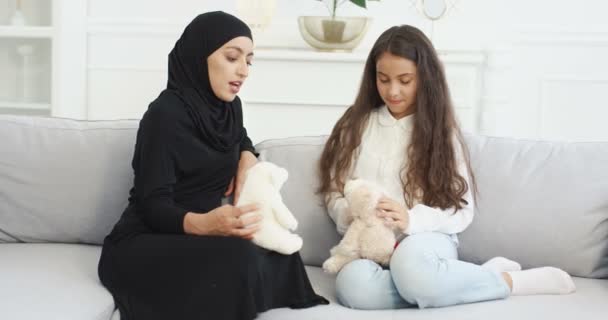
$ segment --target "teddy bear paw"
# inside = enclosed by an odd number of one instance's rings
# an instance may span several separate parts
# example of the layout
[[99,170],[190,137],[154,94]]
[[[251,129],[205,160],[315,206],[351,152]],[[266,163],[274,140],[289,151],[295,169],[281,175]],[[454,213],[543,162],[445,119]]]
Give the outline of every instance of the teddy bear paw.
[[338,273],[342,266],[338,263],[338,259],[335,257],[331,257],[325,261],[322,266],[323,270],[328,273],[333,274]]
[[291,231],[295,231],[297,229],[298,225],[298,224],[297,220],[293,219],[293,220],[288,222],[287,225],[287,229]]

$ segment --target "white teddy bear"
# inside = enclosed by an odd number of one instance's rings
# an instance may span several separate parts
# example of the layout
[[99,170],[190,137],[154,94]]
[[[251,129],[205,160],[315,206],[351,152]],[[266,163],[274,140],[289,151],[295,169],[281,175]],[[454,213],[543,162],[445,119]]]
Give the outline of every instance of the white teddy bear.
[[362,258],[372,260],[384,266],[388,265],[393,252],[396,241],[396,237],[392,229],[384,224],[384,220],[377,216],[377,205],[380,199],[384,194],[378,186],[368,181],[360,179],[347,181],[344,189],[344,193],[353,220],[339,244],[330,250],[331,256],[323,264],[323,269],[329,273],[336,273],[340,271],[344,265],[356,259]]
[[240,197],[236,205],[241,206],[253,203],[257,203],[260,207],[257,211],[262,217],[260,224],[260,230],[255,233],[252,241],[258,246],[287,255],[293,254],[295,252],[300,250],[303,242],[301,237],[290,232],[297,228],[298,222],[288,208],[284,204],[280,193],[280,189],[286,181],[288,177],[287,170],[269,162],[260,161],[247,171],[246,177]]

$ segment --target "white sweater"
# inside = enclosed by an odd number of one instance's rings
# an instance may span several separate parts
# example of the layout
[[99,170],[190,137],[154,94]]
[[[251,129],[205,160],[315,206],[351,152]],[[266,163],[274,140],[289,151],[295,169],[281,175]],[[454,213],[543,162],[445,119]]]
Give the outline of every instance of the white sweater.
[[[359,151],[359,156],[355,160],[351,176],[347,177],[347,180],[354,177],[374,181],[383,187],[390,197],[406,207],[409,212],[409,227],[403,232],[409,235],[422,232],[438,232],[448,234],[454,234],[459,233],[466,229],[472,221],[474,214],[474,206],[467,167],[462,157],[460,146],[456,147],[459,174],[463,176],[469,185],[469,189],[463,198],[469,203],[463,208],[454,213],[454,208],[444,210],[427,206],[423,204],[416,204],[411,208],[407,208],[403,192],[403,188],[400,178],[401,169],[407,162],[406,146],[410,143],[411,133],[415,114],[397,120],[391,115],[387,107],[384,106],[375,110],[370,114],[369,121],[363,133],[361,145],[355,152]],[[350,223],[348,219],[348,204],[339,192],[329,194],[327,205],[329,214],[336,224],[339,233],[343,235]]]

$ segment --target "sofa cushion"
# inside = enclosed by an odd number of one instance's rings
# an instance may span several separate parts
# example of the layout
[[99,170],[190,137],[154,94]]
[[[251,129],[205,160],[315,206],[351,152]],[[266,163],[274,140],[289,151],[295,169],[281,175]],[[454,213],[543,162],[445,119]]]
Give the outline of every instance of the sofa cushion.
[[284,202],[299,222],[297,233],[302,236],[304,243],[300,253],[305,264],[320,266],[329,255],[329,251],[340,239],[333,222],[329,217],[322,199],[319,195],[315,194],[318,179],[316,173],[316,167],[326,139],[325,137],[301,137],[285,139],[268,140],[256,145],[256,149],[260,154],[260,159],[270,161],[286,169],[289,174],[289,178],[281,190]]
[[97,266],[102,248],[98,246],[67,244],[6,244],[0,244],[0,308],[3,319],[15,319],[30,320],[38,319],[109,320],[115,308],[112,296],[99,282],[97,274]]
[[66,119],[0,115],[0,140],[2,144],[0,151],[0,242],[37,242],[100,243],[116,222],[127,204],[128,191],[133,182],[133,175],[130,167],[138,121],[132,120],[110,121],[78,121]]
[[[121,319],[114,306],[111,296],[99,282],[96,272],[101,248],[96,246],[65,244],[0,244],[0,306],[3,318],[12,319],[117,319]],[[302,319],[319,320],[332,319],[435,319],[445,317],[457,319],[465,315],[472,319],[494,318],[499,319],[537,319],[541,318],[568,319],[579,317],[591,320],[603,319],[608,311],[608,280],[574,278],[578,290],[573,295],[512,297],[503,300],[441,308],[420,310],[416,309],[369,311],[350,310],[336,303],[334,277],[323,272],[320,268],[307,266],[306,269],[315,291],[332,301],[330,305],[298,310],[284,308],[272,310],[261,314],[258,319],[262,320],[285,319],[293,320]]]
[[470,150],[473,169],[477,179],[479,193],[475,218],[471,226],[460,235],[461,244],[459,252],[463,260],[479,263],[497,255],[504,256],[519,262],[526,268],[549,265],[559,267],[573,275],[584,277],[608,277],[608,142],[584,143],[546,142],[476,136],[467,136],[467,143]]
[[[479,193],[475,218],[471,226],[461,235],[460,255],[463,260],[481,263],[498,254],[519,261],[525,268],[549,265],[559,267],[576,276],[597,278],[608,277],[608,219],[608,143],[585,143],[541,142],[504,138],[497,138],[469,135],[465,137],[471,153],[472,166],[477,179]],[[321,198],[313,192],[317,182],[316,166],[326,138],[322,137],[300,137],[265,141],[257,146],[262,159],[274,162],[288,169],[290,176],[282,192],[286,203],[301,223],[298,232],[304,237],[304,246],[301,252],[305,263],[319,266],[328,255],[329,249],[339,241],[334,225],[328,217]]]
[[315,320],[338,319],[360,320],[367,319],[383,320],[394,319],[423,320],[450,319],[489,319],[506,320],[519,319],[524,320],[531,319],[548,319],[557,320],[576,319],[597,320],[604,319],[608,311],[608,280],[574,278],[577,288],[577,292],[570,295],[516,296],[507,299],[439,308],[421,309],[379,310],[369,311],[349,309],[336,304],[334,277],[326,274],[319,267],[307,267],[306,270],[317,293],[329,299],[332,304],[299,310],[293,310],[285,308],[271,310],[261,314],[257,320]]

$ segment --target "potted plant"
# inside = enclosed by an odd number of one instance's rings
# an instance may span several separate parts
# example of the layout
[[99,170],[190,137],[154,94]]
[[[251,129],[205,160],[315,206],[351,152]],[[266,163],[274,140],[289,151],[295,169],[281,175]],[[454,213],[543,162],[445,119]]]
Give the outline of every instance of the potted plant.
[[341,50],[350,51],[356,47],[362,39],[368,28],[372,18],[365,17],[341,17],[337,15],[338,8],[348,2],[365,9],[368,1],[380,1],[378,0],[314,0],[326,3],[330,16],[303,16],[299,17],[298,21],[300,32],[304,40],[313,47],[320,50],[330,50],[328,51]]

